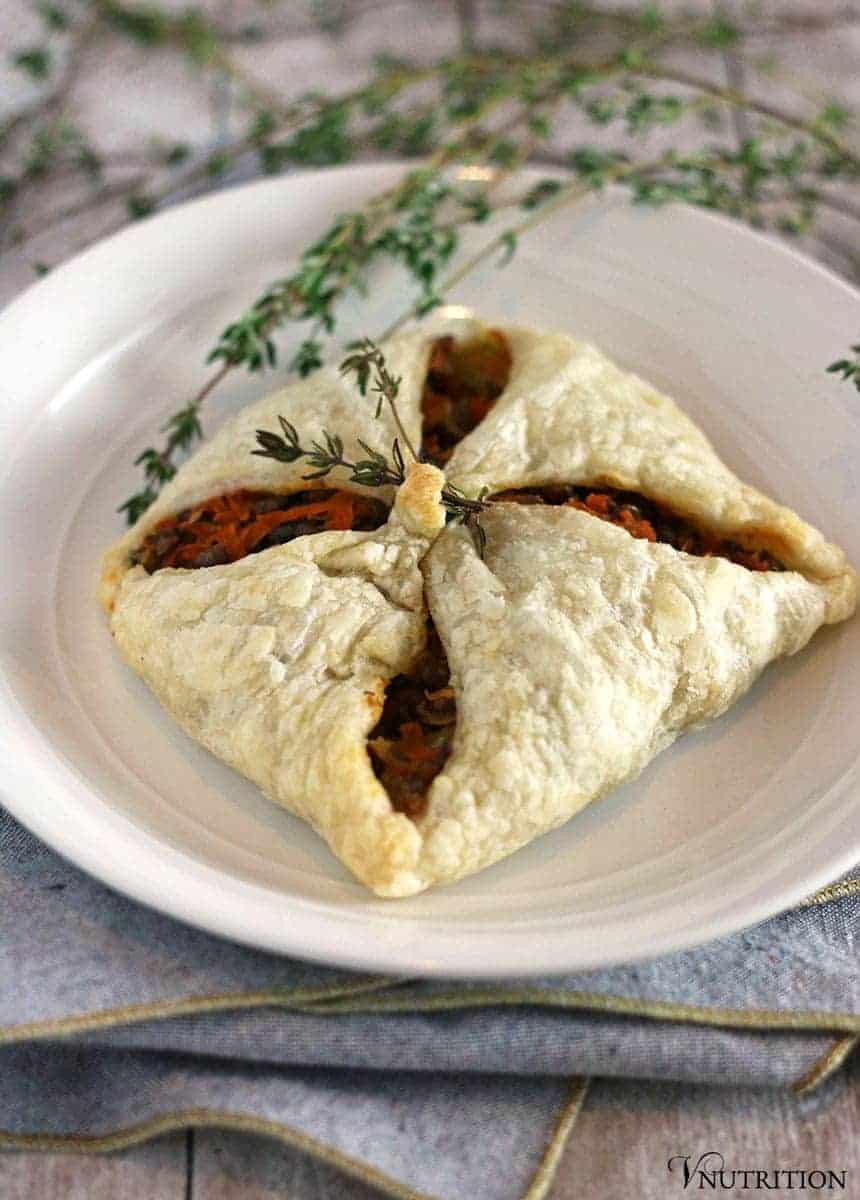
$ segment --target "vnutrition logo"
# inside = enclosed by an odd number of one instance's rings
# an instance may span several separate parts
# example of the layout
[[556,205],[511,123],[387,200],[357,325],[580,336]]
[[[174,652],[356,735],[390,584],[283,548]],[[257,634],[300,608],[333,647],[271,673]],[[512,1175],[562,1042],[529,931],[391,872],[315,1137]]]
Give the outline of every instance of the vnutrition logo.
[[702,1153],[694,1163],[691,1155],[675,1155],[667,1161],[667,1170],[676,1176],[683,1190],[733,1190],[766,1191],[785,1190],[844,1191],[846,1187],[847,1171],[771,1168],[765,1169],[727,1168],[724,1156],[718,1151],[712,1150]]

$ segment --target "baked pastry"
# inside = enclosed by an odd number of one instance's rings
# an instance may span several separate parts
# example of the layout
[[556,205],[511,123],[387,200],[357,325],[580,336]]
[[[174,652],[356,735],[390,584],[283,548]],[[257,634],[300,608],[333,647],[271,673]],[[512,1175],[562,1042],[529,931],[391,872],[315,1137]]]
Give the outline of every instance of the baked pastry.
[[[479,870],[567,820],[579,809],[638,772],[683,731],[723,714],[773,659],[799,651],[821,625],[841,621],[855,610],[857,579],[840,550],[792,512],[736,479],[678,405],[609,361],[600,351],[561,334],[451,322],[393,338],[384,348],[388,368],[402,379],[397,404],[408,434],[433,462],[412,463],[400,489],[366,489],[333,476],[309,483],[306,464],[255,456],[256,434],[286,417],[308,441],[329,428],[345,438],[347,458],[365,445],[388,454],[396,431],[387,409],[378,418],[355,384],[329,367],[240,412],[182,467],[154,504],[105,556],[99,591],[118,647],[188,734],[259,785],[270,798],[311,823],[350,870],[379,896],[406,896]],[[469,530],[448,522],[439,496],[446,479],[471,497],[494,497],[480,518],[486,541],[483,556]]]

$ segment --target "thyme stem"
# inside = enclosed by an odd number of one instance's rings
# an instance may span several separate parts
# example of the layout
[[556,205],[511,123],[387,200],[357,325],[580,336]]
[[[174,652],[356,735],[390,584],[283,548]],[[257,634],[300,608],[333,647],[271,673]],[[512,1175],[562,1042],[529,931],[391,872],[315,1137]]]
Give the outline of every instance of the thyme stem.
[[650,64],[646,66],[631,68],[630,74],[639,77],[672,82],[693,88],[713,98],[724,102],[735,108],[765,116],[778,122],[785,127],[807,135],[832,150],[856,168],[860,170],[860,157],[838,137],[825,127],[796,116],[737,89],[717,85],[679,69],[669,69]]
[[354,344],[352,348],[355,352],[342,361],[340,370],[342,374],[355,373],[361,394],[365,395],[372,376],[372,389],[378,397],[377,414],[378,418],[383,400],[387,404],[403,441],[414,462],[419,461],[419,456],[402,422],[397,404],[397,400],[401,379],[393,377],[389,371],[382,350],[369,338]]

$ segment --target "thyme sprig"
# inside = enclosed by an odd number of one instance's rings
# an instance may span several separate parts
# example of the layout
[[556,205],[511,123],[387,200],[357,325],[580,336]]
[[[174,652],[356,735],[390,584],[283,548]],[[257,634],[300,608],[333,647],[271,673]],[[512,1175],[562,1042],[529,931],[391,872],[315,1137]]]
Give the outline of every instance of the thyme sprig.
[[[125,197],[131,216],[144,216],[179,188],[219,177],[244,155],[255,154],[263,172],[275,172],[292,163],[319,165],[348,161],[367,149],[403,154],[427,154],[450,141],[451,124],[466,115],[480,119],[505,97],[532,108],[539,94],[550,104],[562,97],[596,123],[611,123],[613,111],[630,106],[593,92],[595,83],[617,76],[622,90],[636,80],[691,87],[712,99],[830,141],[839,161],[852,154],[833,123],[851,121],[845,107],[829,101],[810,120],[730,88],[716,88],[703,78],[684,75],[659,56],[682,45],[708,55],[741,50],[766,30],[769,36],[803,34],[806,28],[833,29],[857,20],[853,10],[826,15],[788,16],[764,24],[760,15],[750,19],[682,13],[671,16],[650,0],[619,10],[584,3],[562,4],[548,25],[536,20],[533,43],[520,58],[481,47],[474,28],[463,38],[461,56],[429,64],[381,60],[378,78],[346,95],[288,97],[254,77],[235,50],[244,42],[264,40],[267,30],[251,25],[237,30],[193,7],[175,11],[173,6],[117,0],[81,0],[78,5],[35,4],[43,25],[42,39],[19,47],[11,56],[15,66],[46,83],[44,96],[0,124],[0,141],[26,127],[42,135],[45,119],[69,93],[61,48],[75,45],[84,30],[101,39],[126,39],[140,54],[181,54],[202,78],[212,74],[229,78],[250,118],[246,132],[158,186],[160,169],[180,163],[171,153],[157,154],[124,187],[95,188],[88,201],[92,206]],[[634,96],[628,131],[638,134],[687,107],[680,96],[645,93]],[[17,193],[34,180],[24,175],[4,175],[0,198]],[[609,53],[588,62],[588,45],[609,46]],[[344,25],[350,20],[349,5],[340,5]],[[427,99],[427,85],[435,86],[438,94]],[[54,168],[69,166],[57,157]]]
[[402,422],[396,402],[401,384],[401,377],[394,377],[388,369],[383,352],[370,338],[365,338],[351,344],[350,349],[354,351],[341,362],[340,369],[342,375],[354,374],[361,394],[366,396],[369,383],[372,392],[377,398],[375,417],[379,420],[383,405],[387,403],[404,443],[414,460],[418,461],[418,455]]
[[397,438],[392,443],[392,461],[359,438],[358,443],[368,456],[365,460],[349,461],[344,455],[344,442],[341,436],[323,429],[321,440],[312,441],[309,448],[302,446],[298,432],[295,427],[280,414],[278,419],[282,431],[280,435],[269,430],[257,429],[256,436],[259,448],[251,451],[252,454],[285,463],[293,463],[304,457],[313,470],[301,477],[309,481],[323,478],[339,467],[349,472],[349,481],[367,487],[399,486],[405,479],[405,463]]
[[153,503],[162,487],[175,476],[177,468],[175,460],[180,451],[187,453],[204,436],[199,416],[201,400],[195,400],[171,416],[161,429],[169,435],[161,451],[149,446],[135,459],[135,465],[143,467],[144,487],[125,501],[118,511],[126,514],[128,524],[134,524],[146,509]]
[[[290,464],[304,458],[313,469],[301,477],[309,481],[324,478],[337,468],[349,471],[349,481],[367,487],[400,486],[406,479],[406,466],[398,437],[393,440],[390,460],[361,439],[355,439],[369,457],[355,462],[344,456],[344,440],[339,434],[323,429],[321,438],[304,447],[294,425],[279,414],[280,434],[263,428],[256,431],[258,447],[251,454]],[[366,396],[369,389],[376,398],[376,419],[381,416],[383,406],[387,405],[414,461],[420,461],[405,430],[397,405],[401,380],[389,371],[383,351],[368,337],[354,344],[352,353],[341,362],[341,374],[355,376],[361,395]],[[449,521],[465,526],[470,532],[479,554],[483,557],[486,543],[485,531],[480,523],[480,514],[489,506],[484,493],[477,499],[468,497],[460,489],[446,481],[441,490],[441,501]]]
[[[401,263],[419,288],[418,311],[427,312],[440,302],[433,285],[438,272],[456,250],[458,224],[482,221],[487,214],[472,193],[443,179],[437,170],[425,168],[409,173],[397,187],[371,200],[363,209],[341,215],[324,235],[303,253],[297,272],[271,285],[238,320],[227,327],[207,359],[258,371],[277,364],[277,347],[271,334],[287,322],[311,322],[311,329],[292,358],[290,367],[304,377],[322,364],[322,337],[335,331],[337,305],[350,290],[367,291],[370,266],[385,256]],[[447,213],[444,223],[441,218],[443,207]]]
[[446,483],[442,490],[441,501],[451,522],[465,527],[471,535],[479,556],[483,559],[485,555],[486,541],[486,534],[480,519],[481,513],[487,509],[492,502],[486,499],[486,489],[482,490],[481,495],[477,498],[470,498],[454,485]]
[[179,458],[187,455],[203,437],[203,430],[200,418],[200,411],[207,397],[223,379],[229,367],[225,364],[205,383],[191,401],[168,419],[161,430],[169,434],[160,450],[149,446],[136,458],[134,466],[142,466],[144,478],[143,487],[127,499],[116,511],[125,513],[128,525],[133,525],[154,501],[163,486],[173,478],[177,471]]
[[[420,460],[403,424],[397,405],[401,379],[392,375],[388,368],[383,351],[371,338],[365,338],[351,344],[353,352],[342,361],[340,368],[342,374],[354,374],[361,394],[367,396],[368,386],[377,399],[375,417],[379,419],[384,404],[388,404],[396,425],[414,461]],[[483,557],[486,540],[485,532],[480,523],[480,514],[488,505],[484,491],[478,499],[468,497],[460,489],[446,481],[441,491],[441,500],[449,520],[469,528],[479,554]],[[395,438],[394,446],[395,458],[399,447]]]

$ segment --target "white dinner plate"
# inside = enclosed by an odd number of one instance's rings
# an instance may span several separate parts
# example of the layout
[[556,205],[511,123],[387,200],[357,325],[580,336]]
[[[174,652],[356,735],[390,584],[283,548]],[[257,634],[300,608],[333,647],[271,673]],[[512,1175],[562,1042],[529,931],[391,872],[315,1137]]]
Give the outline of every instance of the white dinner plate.
[[[769,668],[752,692],[721,720],[663,752],[642,776],[511,858],[469,880],[407,900],[377,901],[341,868],[318,837],[184,735],[119,659],[93,595],[100,553],[122,531],[117,506],[138,484],[133,459],[204,377],[203,359],[219,330],[272,278],[286,273],[329,218],[394,181],[398,167],[373,165],[301,175],[222,192],[131,227],[51,273],[0,316],[3,401],[0,441],[0,798],[13,814],[53,848],[116,889],[182,920],[258,947],[345,966],[409,974],[467,976],[551,973],[655,955],[731,932],[794,904],[859,861],[858,716],[860,709],[860,619],[820,632],[804,653]],[[486,265],[451,297],[488,317],[568,331],[597,345],[680,401],[739,475],[801,512],[860,562],[857,465],[860,460],[860,396],[824,370],[860,333],[859,295],[824,269],[745,229],[690,208],[643,210],[614,195],[561,214],[522,241],[510,266]],[[344,334],[375,333],[404,305],[409,291],[390,270],[349,313]],[[206,427],[277,385],[278,375],[232,377],[211,402]]]

